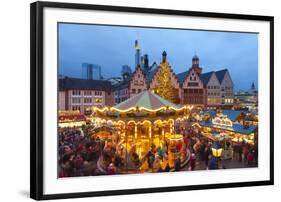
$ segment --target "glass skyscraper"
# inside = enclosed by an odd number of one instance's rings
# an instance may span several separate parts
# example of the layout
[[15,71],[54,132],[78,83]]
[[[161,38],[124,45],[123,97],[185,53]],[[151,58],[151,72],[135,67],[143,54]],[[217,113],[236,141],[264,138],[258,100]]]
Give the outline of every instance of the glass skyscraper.
[[101,73],[101,66],[96,64],[83,63],[82,66],[82,78],[85,79],[96,80],[100,80],[102,78]]

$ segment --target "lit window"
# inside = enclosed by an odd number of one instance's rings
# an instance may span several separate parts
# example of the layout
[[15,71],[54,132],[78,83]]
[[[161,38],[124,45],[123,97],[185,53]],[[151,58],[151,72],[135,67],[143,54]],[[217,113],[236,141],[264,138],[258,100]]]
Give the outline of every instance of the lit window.
[[96,98],[95,101],[95,103],[102,103],[102,99],[100,98]]

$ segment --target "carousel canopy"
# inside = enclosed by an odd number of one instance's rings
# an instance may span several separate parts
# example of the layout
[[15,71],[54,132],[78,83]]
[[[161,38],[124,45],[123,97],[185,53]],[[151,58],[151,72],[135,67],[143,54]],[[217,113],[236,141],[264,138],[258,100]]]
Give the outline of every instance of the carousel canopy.
[[147,91],[147,90],[140,93],[133,97],[132,97],[125,101],[118,104],[119,105],[114,106],[114,108],[121,110],[125,110],[134,107],[140,107],[145,108],[149,110],[155,110],[160,108],[169,106],[175,109],[179,109],[182,107],[181,106],[174,104],[151,92],[152,91]]

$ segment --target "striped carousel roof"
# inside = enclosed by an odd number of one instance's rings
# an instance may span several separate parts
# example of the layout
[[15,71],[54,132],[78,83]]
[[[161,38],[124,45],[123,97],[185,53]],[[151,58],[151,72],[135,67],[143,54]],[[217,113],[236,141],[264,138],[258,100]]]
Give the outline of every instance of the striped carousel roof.
[[121,110],[125,110],[130,108],[135,107],[145,108],[149,110],[155,110],[164,107],[168,107],[166,106],[172,107],[176,109],[180,109],[182,107],[181,106],[174,104],[155,94],[150,91],[145,90],[145,91],[142,92],[133,97],[130,98],[114,106],[114,108]]

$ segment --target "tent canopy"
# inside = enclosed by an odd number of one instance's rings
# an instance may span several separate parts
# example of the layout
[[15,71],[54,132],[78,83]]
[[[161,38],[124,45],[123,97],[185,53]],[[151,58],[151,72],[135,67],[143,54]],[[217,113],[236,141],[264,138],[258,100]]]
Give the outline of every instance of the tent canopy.
[[133,97],[132,97],[125,101],[118,104],[113,107],[114,108],[121,110],[125,110],[134,107],[138,107],[145,108],[149,110],[155,110],[160,108],[169,106],[175,109],[179,109],[182,107],[181,106],[174,104],[168,101],[154,93],[146,90],[142,92]]

